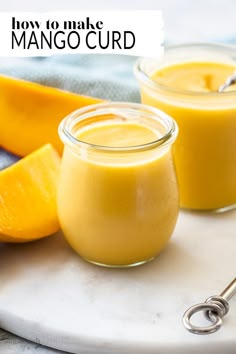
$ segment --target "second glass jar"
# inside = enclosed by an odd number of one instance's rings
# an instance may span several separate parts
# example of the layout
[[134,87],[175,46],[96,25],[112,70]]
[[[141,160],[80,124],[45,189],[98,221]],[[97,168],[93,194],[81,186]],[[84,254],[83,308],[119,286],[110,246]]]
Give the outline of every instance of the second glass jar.
[[174,46],[166,48],[163,56],[159,60],[139,59],[135,67],[135,73],[140,85],[142,102],[158,108],[171,115],[176,121],[179,127],[179,136],[173,148],[180,191],[180,206],[185,209],[222,211],[235,208],[236,204],[236,86],[232,87],[225,92],[216,92],[221,84],[236,70],[235,49],[231,46],[207,44],[185,44],[187,45]]

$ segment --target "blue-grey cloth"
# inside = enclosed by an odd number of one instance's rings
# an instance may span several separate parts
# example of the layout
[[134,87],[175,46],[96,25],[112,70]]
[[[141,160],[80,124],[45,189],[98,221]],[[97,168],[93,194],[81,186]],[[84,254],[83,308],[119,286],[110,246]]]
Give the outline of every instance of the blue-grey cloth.
[[[77,93],[117,101],[139,102],[139,93],[138,86],[133,74],[133,66],[136,59],[135,57],[119,55],[89,55],[60,55],[42,58],[36,58],[12,59],[0,62],[0,74],[2,74],[39,83],[45,85],[55,87]],[[17,157],[0,148],[0,170],[17,161]],[[5,127],[0,127],[1,130]]]

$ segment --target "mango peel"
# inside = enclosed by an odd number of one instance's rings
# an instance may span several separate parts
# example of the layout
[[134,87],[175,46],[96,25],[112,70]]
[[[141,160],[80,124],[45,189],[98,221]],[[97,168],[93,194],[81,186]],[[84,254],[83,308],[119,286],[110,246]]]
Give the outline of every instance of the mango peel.
[[73,111],[87,105],[103,102],[103,100],[95,98],[72,93],[30,82],[3,76],[0,76],[0,145],[7,150],[19,156],[25,156],[45,144],[50,143],[55,147],[57,151],[61,154],[63,149],[63,145],[58,136],[58,126],[61,120],[67,115]]

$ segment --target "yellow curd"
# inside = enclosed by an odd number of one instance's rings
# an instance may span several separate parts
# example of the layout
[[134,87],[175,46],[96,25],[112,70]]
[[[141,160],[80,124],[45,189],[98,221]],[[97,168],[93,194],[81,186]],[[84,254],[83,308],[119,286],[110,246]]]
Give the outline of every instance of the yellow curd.
[[[231,75],[236,70],[236,66],[231,65],[222,63],[208,62],[184,62],[186,63],[181,63],[162,68],[152,75],[151,79],[167,86],[170,88],[183,90],[187,91],[198,92],[217,92],[218,88],[226,81],[227,77]],[[226,90],[231,91],[236,89],[235,85],[233,85]]]
[[[77,111],[73,119],[67,118],[60,127],[60,135],[65,144],[59,185],[58,204],[59,217],[62,229],[66,238],[74,250],[83,258],[94,263],[111,266],[124,266],[141,264],[157,255],[166,245],[173,231],[178,213],[178,190],[171,150],[171,146],[176,134],[176,129],[172,120],[168,118],[167,124],[172,125],[173,132],[169,132],[164,120],[155,117],[152,110],[148,112],[155,118],[140,119],[145,113],[140,111],[140,117],[137,116],[138,109],[143,106],[130,104],[131,108],[127,110],[125,104],[103,104],[95,106],[97,111],[95,117],[83,119],[84,110]],[[81,120],[72,128],[68,127],[73,120],[81,116]],[[70,129],[74,141],[67,140],[66,135]],[[114,108],[122,115],[109,113]],[[92,117],[93,109],[91,105],[88,109]],[[136,116],[132,118],[132,108]]]
[[[148,75],[149,82],[143,80],[137,72],[137,75],[140,81],[142,102],[157,107],[172,116],[176,121],[179,127],[179,136],[173,148],[180,191],[180,206],[188,209],[209,210],[233,207],[236,203],[236,84],[229,88],[223,94],[216,91],[236,69],[236,63],[226,62],[203,61],[204,55],[200,56],[198,61],[184,61],[184,54],[183,61],[175,63],[167,60],[168,66],[163,60],[161,65]],[[187,48],[182,48],[183,53]]]

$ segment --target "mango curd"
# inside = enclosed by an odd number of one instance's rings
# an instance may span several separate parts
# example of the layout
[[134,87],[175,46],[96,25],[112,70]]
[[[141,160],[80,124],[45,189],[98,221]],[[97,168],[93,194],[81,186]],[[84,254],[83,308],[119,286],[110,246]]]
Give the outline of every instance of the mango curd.
[[[149,113],[154,116],[148,123],[140,118],[145,113],[141,112],[138,118],[136,109],[143,106],[129,104],[131,110],[126,110],[126,105],[118,105],[121,115],[108,112],[117,104],[104,104],[94,106],[97,110],[95,117],[82,119],[84,110],[78,110],[74,118],[82,115],[81,120],[72,128],[68,128],[73,136],[73,143],[65,137],[65,131],[69,117],[63,121],[60,128],[60,135],[65,144],[59,185],[58,204],[59,217],[62,229],[70,245],[81,257],[96,264],[110,266],[125,266],[141,264],[157,255],[166,245],[173,231],[178,216],[178,191],[171,149],[171,145],[176,135],[176,126],[172,133],[168,133],[164,118],[163,123],[158,116],[156,122],[152,109]],[[175,125],[170,118],[168,124]],[[132,118],[132,108],[136,116]],[[107,112],[104,116],[104,108]]]
[[[144,80],[137,74],[140,81],[142,102],[158,108],[170,115],[175,119],[179,127],[179,136],[173,148],[177,174],[180,190],[180,206],[187,209],[210,210],[233,207],[236,203],[236,85],[231,86],[226,92],[218,93],[217,90],[236,69],[236,63],[226,62],[203,61],[204,55],[197,61],[183,61],[167,65],[163,62],[153,73],[148,75],[150,82]],[[186,50],[185,46],[182,51]]]

